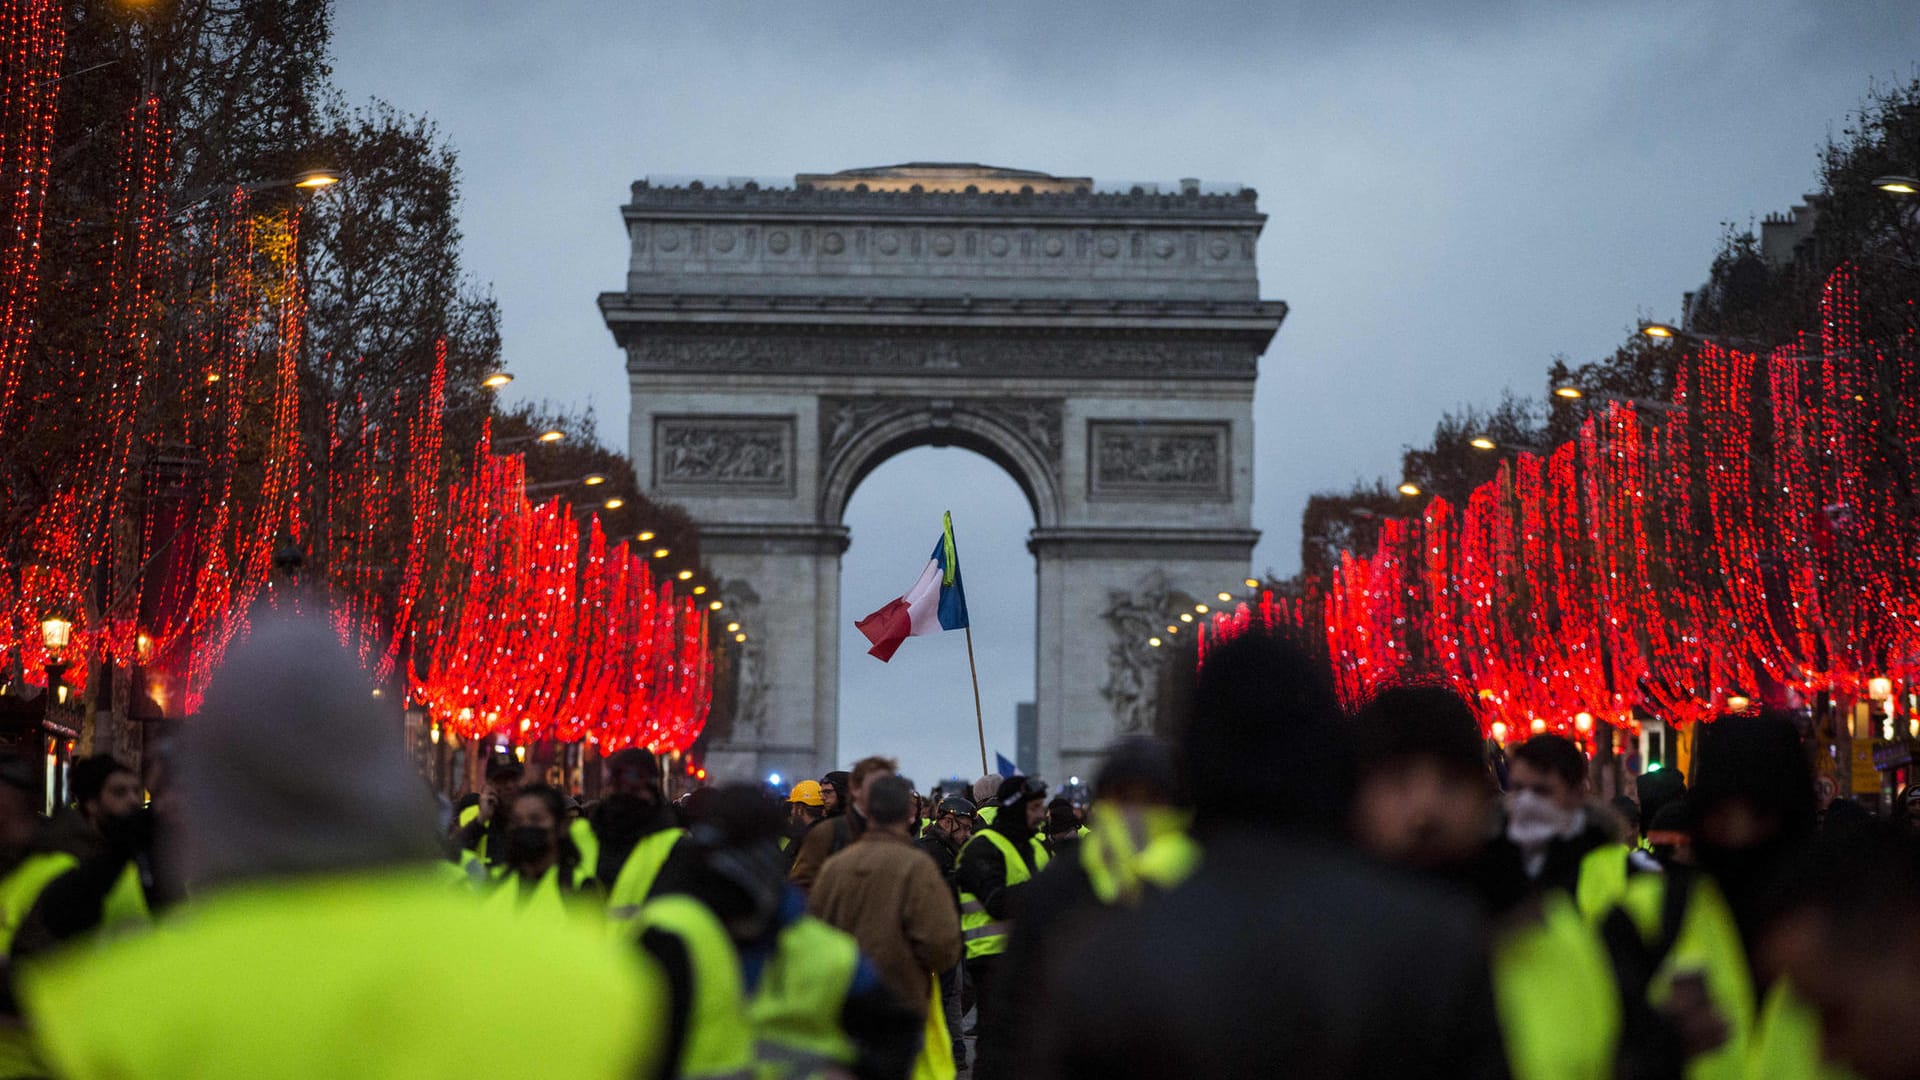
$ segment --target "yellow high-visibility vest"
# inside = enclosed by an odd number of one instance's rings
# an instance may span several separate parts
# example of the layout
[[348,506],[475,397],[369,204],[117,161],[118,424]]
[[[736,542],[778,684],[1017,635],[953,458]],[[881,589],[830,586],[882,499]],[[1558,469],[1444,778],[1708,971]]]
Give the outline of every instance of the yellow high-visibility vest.
[[1572,899],[1558,890],[1549,890],[1542,898],[1541,921],[1506,931],[1495,943],[1492,960],[1496,1007],[1514,1080],[1609,1080],[1614,1074],[1615,1054],[1624,1021],[1610,958],[1596,930],[1581,915]]
[[54,880],[78,865],[77,858],[63,852],[31,854],[0,882],[0,955],[9,951],[14,937],[41,894]]
[[[635,949],[609,949],[600,929],[571,920],[505,920],[447,887],[428,867],[235,885],[204,895],[146,935],[118,940],[108,949],[69,950],[21,972],[21,1000],[54,1075],[152,1080],[212,1076],[339,1077],[626,1077],[656,1073],[667,1006],[662,977]],[[559,1028],[551,1009],[490,1009],[483,1018],[484,1037],[463,1031],[456,1013],[484,987],[546,985],[563,971],[569,995]],[[116,1010],[110,1023],[100,1021],[101,1004],[124,1000],[137,993],[141,1007]]]
[[[1008,921],[991,919],[981,898],[963,890],[959,895],[961,906],[961,924],[966,959],[1002,954],[1007,950],[1011,925]],[[1000,849],[1006,868],[1005,885],[1009,887],[1032,880],[1033,874],[1010,840],[992,829],[974,834],[967,846],[985,841]],[[1030,840],[1035,856],[1035,870],[1044,869],[1049,860],[1048,853],[1036,837]],[[964,847],[959,857],[965,859]]]
[[780,931],[773,956],[767,963],[746,1007],[755,1037],[762,1080],[801,1080],[813,1077],[834,1066],[852,1066],[858,1050],[840,1020],[859,962],[859,949],[852,936],[812,916],[802,916]]
[[686,1080],[746,1080],[753,1074],[754,1040],[745,1005],[739,956],[719,919],[705,905],[686,895],[667,895],[646,902],[633,922],[636,937],[655,932],[668,934],[680,942],[686,953],[691,976],[690,1001],[686,1003],[687,1025],[679,1059],[672,1074]]
[[608,894],[607,915],[617,922],[625,922],[637,916],[670,852],[687,831],[677,827],[669,827],[643,837],[633,848]]

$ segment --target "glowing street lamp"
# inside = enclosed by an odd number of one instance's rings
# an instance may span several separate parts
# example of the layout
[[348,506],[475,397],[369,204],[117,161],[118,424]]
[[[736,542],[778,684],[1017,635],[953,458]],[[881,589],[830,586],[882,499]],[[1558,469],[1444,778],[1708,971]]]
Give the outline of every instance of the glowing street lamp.
[[1920,193],[1920,178],[1901,175],[1888,175],[1875,178],[1872,182],[1873,186],[1882,192],[1899,196],[1911,196]]
[[55,615],[43,619],[41,623],[42,641],[44,647],[49,654],[58,659],[71,644],[72,622]]
[[1469,441],[1469,445],[1474,448],[1484,451],[1492,451],[1498,448],[1498,443],[1491,439],[1485,436],[1476,436]]
[[502,370],[492,372],[485,376],[479,384],[484,388],[490,390],[499,390],[512,382],[515,376],[508,372]]
[[1257,588],[1260,583],[1258,579],[1249,577],[1249,578],[1244,579],[1244,585],[1248,588]]
[[1638,327],[1638,333],[1646,337],[1662,340],[1670,340],[1682,336],[1680,329],[1672,324],[1653,321],[1641,321]]
[[1422,494],[1422,489],[1416,484],[1409,481],[1401,483],[1398,487],[1398,491],[1401,495],[1409,497],[1417,497]]
[[1578,400],[1584,396],[1584,392],[1578,387],[1570,385],[1562,385],[1554,388],[1552,392],[1556,396],[1568,400]]
[[326,168],[314,168],[301,173],[292,178],[292,186],[298,189],[309,191],[318,191],[338,184],[341,180],[341,176],[337,170]]

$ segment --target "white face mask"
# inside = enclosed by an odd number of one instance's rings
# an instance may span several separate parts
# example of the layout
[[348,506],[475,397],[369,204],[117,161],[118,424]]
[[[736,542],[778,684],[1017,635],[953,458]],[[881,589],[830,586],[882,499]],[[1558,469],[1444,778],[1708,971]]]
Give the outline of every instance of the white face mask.
[[1520,791],[1508,795],[1508,817],[1507,836],[1514,843],[1522,847],[1533,847],[1546,844],[1554,838],[1572,831],[1576,824],[1579,811],[1565,808],[1549,798],[1532,791]]

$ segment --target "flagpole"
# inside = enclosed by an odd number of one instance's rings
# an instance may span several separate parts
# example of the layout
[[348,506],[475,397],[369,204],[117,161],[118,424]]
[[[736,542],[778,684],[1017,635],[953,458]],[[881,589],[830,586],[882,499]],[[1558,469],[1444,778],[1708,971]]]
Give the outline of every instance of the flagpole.
[[969,625],[965,628],[970,674],[972,678],[974,700],[976,707],[976,721],[982,765],[982,776],[988,775],[991,771],[987,766],[983,718],[979,688],[969,621]]
[[[983,776],[991,773],[987,763],[984,736],[984,724],[978,680],[971,634],[971,621],[969,616],[965,626],[965,631],[970,673],[976,710],[976,728],[979,740]],[[948,575],[952,583],[958,583],[958,566],[957,543],[953,532],[951,512],[947,510],[943,515],[943,534],[944,552]]]

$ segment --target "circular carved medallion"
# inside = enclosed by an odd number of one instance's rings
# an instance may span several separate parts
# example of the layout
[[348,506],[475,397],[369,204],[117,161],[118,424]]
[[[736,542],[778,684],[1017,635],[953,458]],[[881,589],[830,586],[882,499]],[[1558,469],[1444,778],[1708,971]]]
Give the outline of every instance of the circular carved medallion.
[[1162,258],[1167,258],[1173,256],[1176,246],[1174,240],[1170,237],[1163,236],[1155,239],[1153,243],[1153,249],[1156,255]]
[[1226,239],[1216,238],[1210,242],[1209,249],[1210,253],[1214,259],[1219,260],[1227,258],[1230,253],[1231,247]]
[[821,248],[824,253],[830,255],[837,255],[844,251],[845,245],[843,237],[838,232],[828,232],[822,237]]
[[790,247],[790,239],[787,233],[783,231],[774,231],[767,236],[767,249],[774,254],[784,254]]
[[663,251],[670,252],[677,250],[680,243],[679,237],[676,231],[663,229],[658,234],[656,241],[658,248]]
[[1102,256],[1110,258],[1114,257],[1118,254],[1120,245],[1118,238],[1111,236],[1103,236],[1098,242],[1098,250]]
[[1005,256],[1010,249],[1010,242],[1005,236],[995,235],[988,241],[988,249],[994,256]]
[[955,251],[955,243],[953,237],[948,234],[936,234],[932,240],[931,245],[933,252],[940,256],[949,256]]
[[889,232],[880,234],[875,245],[882,254],[891,255],[897,253],[900,247],[900,241],[896,234]]
[[713,247],[716,252],[724,254],[734,249],[736,243],[734,235],[730,230],[717,230],[713,238]]

